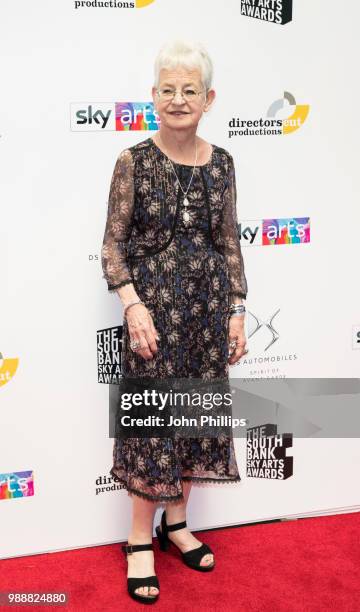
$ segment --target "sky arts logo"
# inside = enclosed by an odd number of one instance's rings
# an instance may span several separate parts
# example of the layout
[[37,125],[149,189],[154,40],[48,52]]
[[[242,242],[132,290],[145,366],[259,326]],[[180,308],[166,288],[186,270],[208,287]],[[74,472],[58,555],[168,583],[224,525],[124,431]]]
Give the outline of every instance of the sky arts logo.
[[33,471],[20,471],[22,472],[6,473],[0,474],[0,500],[24,497],[29,497],[34,495],[34,486]]
[[152,102],[132,102],[98,103],[73,103],[70,105],[71,123],[71,131],[139,131],[158,130],[160,120]]
[[4,358],[0,351],[0,386],[4,385],[9,382],[14,375],[17,369],[19,360],[18,358]]
[[241,0],[241,14],[246,16],[251,17],[265,21],[284,25],[292,20],[292,0]]
[[143,8],[153,3],[155,0],[137,0],[129,1],[107,0],[106,1],[100,0],[74,0],[74,9],[85,8],[102,8],[100,9],[109,8],[131,8],[129,9],[138,8]]
[[272,219],[255,220],[241,221],[238,225],[238,232],[241,243],[241,246],[256,246],[279,245],[304,244],[310,242],[310,217],[303,218],[294,218]]
[[297,104],[294,96],[289,92],[285,91],[283,98],[276,100],[270,105],[265,118],[261,117],[254,120],[247,120],[234,117],[229,121],[229,127],[238,129],[230,129],[228,133],[229,138],[236,136],[274,136],[290,134],[301,128],[307,118],[310,107],[309,105]]

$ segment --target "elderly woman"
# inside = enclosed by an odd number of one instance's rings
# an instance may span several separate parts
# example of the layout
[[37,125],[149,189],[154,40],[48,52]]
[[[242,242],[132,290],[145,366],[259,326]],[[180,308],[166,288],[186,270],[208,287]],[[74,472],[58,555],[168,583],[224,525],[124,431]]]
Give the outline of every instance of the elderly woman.
[[[122,376],[127,377],[184,378],[189,377],[210,380],[229,376],[229,365],[237,363],[246,350],[243,300],[247,294],[247,285],[237,228],[236,193],[234,162],[228,151],[197,136],[198,125],[204,113],[208,112],[215,98],[212,82],[212,62],[202,45],[178,41],[163,46],[155,62],[155,81],[152,90],[153,101],[160,120],[160,128],[154,135],[122,151],[118,156],[111,181],[107,221],[102,249],[102,264],[109,291],[117,292],[124,307],[122,358]],[[132,525],[127,545],[122,546],[128,562],[128,592],[135,599],[148,603],[156,601],[159,594],[159,582],[155,574],[152,539],[154,514],[158,503],[167,504],[156,531],[161,550],[166,550],[171,542],[179,548],[184,563],[195,570],[208,571],[215,566],[213,551],[190,532],[186,524],[186,507],[193,482],[223,483],[240,481],[232,437],[220,436],[212,439],[151,437],[114,440],[112,476],[127,490],[132,500]]]

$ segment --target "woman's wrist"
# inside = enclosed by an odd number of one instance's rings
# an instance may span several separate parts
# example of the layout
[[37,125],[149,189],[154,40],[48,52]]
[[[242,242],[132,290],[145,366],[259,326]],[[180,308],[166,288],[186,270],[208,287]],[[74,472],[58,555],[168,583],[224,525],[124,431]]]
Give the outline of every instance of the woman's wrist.
[[124,317],[126,316],[129,309],[131,307],[138,304],[145,305],[140,299],[136,299],[124,303],[123,305],[124,309]]
[[243,298],[238,295],[230,294],[230,302],[233,304],[243,304]]
[[128,283],[117,290],[118,294],[123,306],[124,306],[131,301],[137,300],[140,299],[136,291],[133,283]]
[[244,315],[232,315],[230,314],[228,318],[229,323],[232,322],[236,322],[237,325],[245,327],[244,322],[245,318]]

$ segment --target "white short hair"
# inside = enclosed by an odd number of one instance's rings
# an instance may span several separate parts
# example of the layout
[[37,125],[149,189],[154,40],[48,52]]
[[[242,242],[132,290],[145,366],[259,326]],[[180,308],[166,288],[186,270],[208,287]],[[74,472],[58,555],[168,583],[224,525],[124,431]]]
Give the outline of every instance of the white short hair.
[[158,88],[159,84],[160,72],[162,68],[173,69],[179,66],[190,69],[199,69],[203,84],[207,90],[211,88],[213,73],[213,65],[210,57],[206,49],[201,43],[182,40],[175,40],[164,44],[161,48],[155,61],[155,79],[154,86]]

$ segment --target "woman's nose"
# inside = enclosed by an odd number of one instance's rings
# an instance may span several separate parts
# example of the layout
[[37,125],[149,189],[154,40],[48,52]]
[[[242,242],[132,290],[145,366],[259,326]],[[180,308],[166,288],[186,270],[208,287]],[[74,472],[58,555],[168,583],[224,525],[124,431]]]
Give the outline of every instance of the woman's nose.
[[180,92],[176,92],[173,99],[173,103],[177,104],[181,104],[185,103],[185,101],[181,93]]

